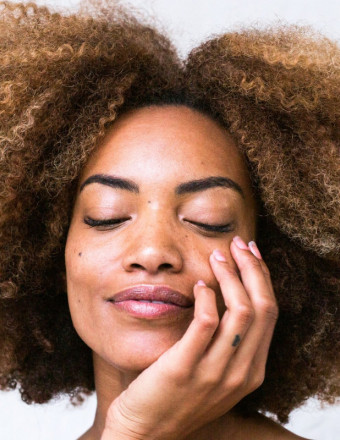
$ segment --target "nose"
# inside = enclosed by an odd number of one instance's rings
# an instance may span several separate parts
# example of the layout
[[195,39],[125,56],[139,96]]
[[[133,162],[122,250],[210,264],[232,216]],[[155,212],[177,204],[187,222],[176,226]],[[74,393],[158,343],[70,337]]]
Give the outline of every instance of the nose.
[[183,266],[183,260],[180,249],[178,247],[179,239],[174,232],[170,224],[165,220],[150,222],[144,225],[140,224],[137,231],[137,225],[135,233],[131,233],[129,240],[130,244],[126,249],[124,254],[122,263],[125,270],[130,272],[143,270],[151,274],[156,274],[159,272],[166,272],[175,273],[180,271]]

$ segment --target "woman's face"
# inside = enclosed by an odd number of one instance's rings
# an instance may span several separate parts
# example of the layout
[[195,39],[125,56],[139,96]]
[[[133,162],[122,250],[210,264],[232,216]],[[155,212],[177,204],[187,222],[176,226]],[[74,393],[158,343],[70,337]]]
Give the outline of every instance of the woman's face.
[[[255,205],[245,164],[231,138],[223,128],[208,117],[184,106],[153,106],[132,111],[119,118],[89,160],[81,176],[65,251],[67,288],[70,311],[74,327],[83,340],[101,360],[122,370],[140,371],[146,368],[183,335],[193,317],[194,305],[193,285],[200,279],[215,290],[219,315],[225,310],[220,288],[209,263],[209,256],[216,247],[223,251],[231,265],[236,268],[229,249],[233,235],[239,235],[247,242],[255,238]],[[226,225],[219,231],[209,231],[201,225]],[[107,224],[99,224],[94,221],[108,220]],[[128,288],[134,288],[131,292],[120,294]],[[176,290],[177,295],[167,289]]]

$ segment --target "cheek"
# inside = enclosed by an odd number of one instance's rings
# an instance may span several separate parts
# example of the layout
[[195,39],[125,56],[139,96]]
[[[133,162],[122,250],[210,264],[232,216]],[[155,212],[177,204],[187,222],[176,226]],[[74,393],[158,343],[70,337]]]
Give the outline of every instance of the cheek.
[[105,280],[110,276],[112,282],[112,274],[118,270],[118,257],[114,252],[115,246],[108,242],[102,242],[90,240],[86,240],[85,236],[78,237],[70,235],[68,238],[65,251],[65,260],[68,289],[72,295],[80,295],[85,300],[87,295],[97,296],[103,293],[102,288],[105,284]]
[[68,302],[71,316],[74,327],[80,337],[89,345],[91,345],[91,335],[95,335],[98,330],[96,323],[100,322],[100,313],[101,307],[107,294],[105,290],[105,274],[108,264],[104,264],[107,260],[104,249],[93,249],[87,241],[82,237],[77,237],[76,234],[69,234],[66,245],[65,252],[66,277]]

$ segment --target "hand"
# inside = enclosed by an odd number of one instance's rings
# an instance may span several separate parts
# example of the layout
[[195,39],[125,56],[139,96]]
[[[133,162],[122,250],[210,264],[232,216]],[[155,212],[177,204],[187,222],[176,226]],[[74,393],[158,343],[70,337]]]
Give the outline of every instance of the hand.
[[219,322],[214,291],[203,284],[194,286],[195,306],[194,317],[183,337],[137,377],[130,385],[111,405],[108,412],[102,440],[129,439],[163,439],[182,439],[197,429],[228,412],[245,396],[253,391],[263,383],[268,352],[278,314],[278,309],[270,278],[269,270],[256,249],[251,245],[252,252],[242,241],[234,238],[230,250],[240,272],[240,278],[229,262],[217,260],[214,252],[210,257],[211,267],[220,285],[226,308],[224,315]]

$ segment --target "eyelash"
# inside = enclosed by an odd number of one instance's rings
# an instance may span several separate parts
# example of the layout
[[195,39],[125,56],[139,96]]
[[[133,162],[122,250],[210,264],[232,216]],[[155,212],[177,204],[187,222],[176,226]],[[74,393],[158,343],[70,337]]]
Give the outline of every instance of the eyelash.
[[193,224],[210,232],[216,232],[223,233],[230,232],[231,230],[231,224],[221,225],[217,225],[205,224],[197,222],[190,222]]
[[[93,219],[89,217],[85,217],[83,222],[91,227],[98,227],[118,225],[122,222],[130,219],[113,219],[99,220]],[[232,226],[230,223],[225,225],[215,225],[207,224],[196,222],[189,222],[209,232],[226,233],[232,231]]]

